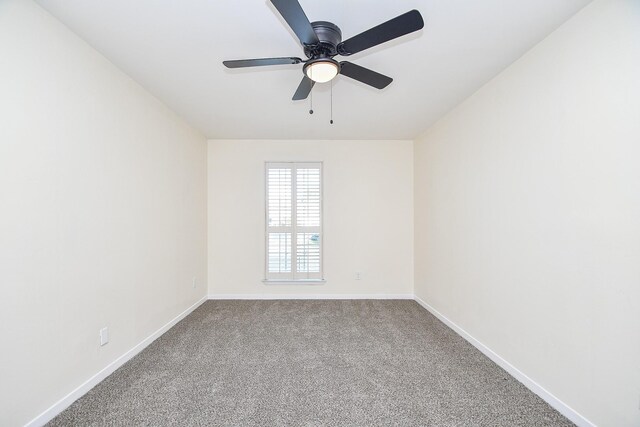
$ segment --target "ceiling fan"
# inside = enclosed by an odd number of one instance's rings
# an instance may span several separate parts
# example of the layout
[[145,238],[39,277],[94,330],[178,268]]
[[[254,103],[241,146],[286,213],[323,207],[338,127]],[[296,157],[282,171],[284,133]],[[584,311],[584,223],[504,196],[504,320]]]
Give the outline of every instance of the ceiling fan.
[[416,10],[412,10],[361,33],[344,41],[339,27],[331,22],[322,21],[310,22],[304,12],[298,0],[270,0],[301,42],[307,61],[297,57],[266,58],[222,61],[227,68],[237,68],[272,65],[303,64],[304,76],[292,99],[297,100],[306,99],[316,82],[321,83],[328,82],[339,74],[349,77],[378,89],[383,89],[392,82],[392,78],[347,61],[335,61],[334,56],[348,56],[421,29],[425,26],[421,14]]

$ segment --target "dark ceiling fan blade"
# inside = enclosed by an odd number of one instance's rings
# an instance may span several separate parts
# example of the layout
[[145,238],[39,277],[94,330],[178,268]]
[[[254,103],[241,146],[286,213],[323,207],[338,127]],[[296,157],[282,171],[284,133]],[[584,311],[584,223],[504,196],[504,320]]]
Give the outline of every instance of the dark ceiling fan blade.
[[301,6],[297,0],[271,0],[272,3],[297,36],[303,45],[315,45],[319,43],[319,40],[315,32]]
[[348,56],[399,37],[424,28],[424,22],[420,13],[416,10],[412,10],[406,13],[381,24],[340,43],[337,47],[339,55]]
[[302,100],[307,98],[313,87],[315,83],[314,81],[310,79],[306,76],[304,76],[295,93],[292,99],[295,100]]
[[293,57],[283,57],[279,58],[263,58],[257,59],[235,60],[223,61],[223,64],[228,68],[239,68],[259,66],[277,65],[296,64],[303,62],[302,59]]
[[394,80],[391,78],[371,70],[349,62],[344,61],[340,63],[341,67],[340,74],[341,74],[371,86],[378,89],[382,89],[389,85]]

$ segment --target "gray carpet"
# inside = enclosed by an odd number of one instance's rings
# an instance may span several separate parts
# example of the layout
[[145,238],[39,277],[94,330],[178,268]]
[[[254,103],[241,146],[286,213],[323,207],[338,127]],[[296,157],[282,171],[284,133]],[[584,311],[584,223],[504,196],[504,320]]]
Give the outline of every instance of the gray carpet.
[[346,301],[208,301],[54,419],[50,426],[87,425],[212,426],[353,426],[376,425],[414,426],[563,426],[572,424],[565,418],[413,301],[350,300]]

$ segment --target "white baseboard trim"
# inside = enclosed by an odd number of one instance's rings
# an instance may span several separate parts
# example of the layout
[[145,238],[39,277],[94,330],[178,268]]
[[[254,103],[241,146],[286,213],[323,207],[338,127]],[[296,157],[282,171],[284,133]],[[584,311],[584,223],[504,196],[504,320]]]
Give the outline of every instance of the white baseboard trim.
[[31,421],[27,423],[25,427],[40,427],[50,421],[77,400],[112,373],[131,359],[181,320],[192,312],[208,299],[205,296],[177,316],[124,354],[111,363],[42,413]]
[[415,296],[415,301],[480,351],[495,363],[524,385],[530,390],[571,421],[580,427],[596,427],[594,424],[545,389],[521,371],[483,344],[441,313],[420,298]]
[[302,294],[274,294],[260,293],[258,294],[210,294],[208,299],[215,300],[305,300],[338,299],[351,300],[374,299],[378,300],[383,299],[387,299],[391,300],[398,299],[407,300],[405,299],[414,300],[414,294]]

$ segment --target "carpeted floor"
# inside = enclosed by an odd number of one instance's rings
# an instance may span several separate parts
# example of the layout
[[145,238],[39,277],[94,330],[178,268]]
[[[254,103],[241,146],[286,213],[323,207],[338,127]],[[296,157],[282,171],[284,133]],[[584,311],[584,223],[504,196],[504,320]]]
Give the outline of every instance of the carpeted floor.
[[170,426],[357,426],[372,425],[423,426],[566,426],[570,422],[413,301],[351,300],[335,301],[208,301],[53,420],[49,425]]

